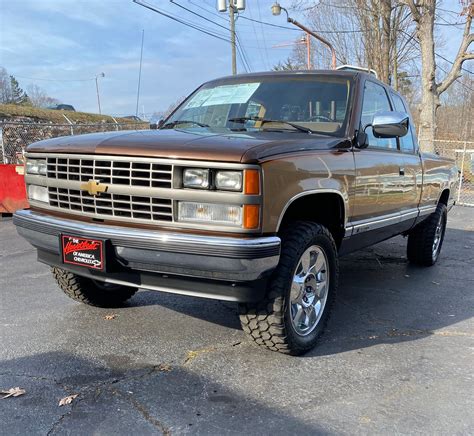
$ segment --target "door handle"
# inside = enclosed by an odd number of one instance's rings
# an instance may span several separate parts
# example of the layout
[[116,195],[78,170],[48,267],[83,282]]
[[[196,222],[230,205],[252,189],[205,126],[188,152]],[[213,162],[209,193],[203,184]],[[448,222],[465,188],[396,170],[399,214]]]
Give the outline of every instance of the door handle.
[[399,167],[399,175],[403,176],[405,175],[405,171],[404,167]]

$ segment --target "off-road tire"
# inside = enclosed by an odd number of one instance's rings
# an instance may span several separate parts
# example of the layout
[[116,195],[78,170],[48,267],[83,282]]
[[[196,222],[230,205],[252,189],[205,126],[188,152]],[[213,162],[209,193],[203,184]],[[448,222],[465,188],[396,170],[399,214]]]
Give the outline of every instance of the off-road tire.
[[[407,251],[407,256],[410,263],[422,266],[431,266],[435,264],[438,258],[443,243],[447,219],[447,209],[445,205],[441,203],[439,203],[435,212],[411,230],[408,236]],[[437,227],[440,222],[442,226],[441,239],[438,246],[436,254],[433,253],[433,245],[435,240]]]
[[[240,319],[243,330],[255,343],[270,350],[293,355],[300,355],[314,348],[328,321],[335,298],[338,282],[339,270],[336,245],[330,232],[322,225],[309,222],[293,222],[282,237],[282,249],[279,263],[268,283],[265,298],[257,303],[239,304]],[[329,266],[329,286],[327,300],[320,319],[313,331],[307,336],[300,336],[296,333],[291,321],[289,304],[291,283],[300,258],[307,248],[316,244],[324,250]]]
[[88,278],[80,276],[57,267],[51,269],[57,283],[66,295],[74,300],[88,305],[107,308],[120,307],[127,300],[133,296],[138,289],[133,287],[129,287],[118,285],[105,286],[98,282]]

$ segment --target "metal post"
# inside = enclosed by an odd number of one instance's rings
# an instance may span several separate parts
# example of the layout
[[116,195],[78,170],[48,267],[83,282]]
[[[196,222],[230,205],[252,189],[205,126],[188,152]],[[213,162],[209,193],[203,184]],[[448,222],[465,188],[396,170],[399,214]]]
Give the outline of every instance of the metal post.
[[119,129],[119,126],[117,121],[112,115],[111,117],[113,120],[116,126],[116,131],[120,130]]
[[69,124],[71,127],[70,126],[71,136],[74,135],[73,127],[73,123],[71,121],[67,116],[63,114],[63,116]]
[[101,75],[96,75],[95,78],[96,88],[97,98],[98,104],[99,114],[101,114],[101,107],[100,98],[98,82],[98,77],[105,77],[105,74],[103,73],[99,74]]
[[140,60],[139,69],[138,84],[137,93],[136,108],[136,112],[135,116],[138,117],[139,96],[140,94],[141,75],[142,67],[143,50],[144,38],[144,30],[143,28],[142,33],[141,47]]
[[101,114],[100,95],[99,97],[98,77],[97,76],[95,77],[96,89],[98,104],[99,114]]
[[237,74],[236,57],[236,47],[235,24],[235,13],[234,9],[233,0],[230,0],[229,5],[230,28],[231,38],[232,60],[232,74],[235,75]]
[[332,44],[324,38],[306,27],[297,21],[289,17],[287,17],[287,22],[288,22],[300,28],[307,33],[311,35],[324,44],[330,49],[332,58],[331,61],[331,67],[332,69],[336,69],[337,62],[336,57],[336,53],[334,48]]
[[311,54],[311,41],[310,34],[308,33],[306,33],[306,37],[307,53],[307,66],[308,70],[312,69]]
[[465,140],[464,143],[463,153],[462,157],[460,173],[459,178],[458,190],[457,203],[460,204],[460,200],[462,188],[463,179],[464,165],[466,153],[467,145],[467,140]]
[[6,160],[5,150],[3,138],[3,127],[0,127],[0,147],[2,155],[0,161],[0,163],[8,163]]

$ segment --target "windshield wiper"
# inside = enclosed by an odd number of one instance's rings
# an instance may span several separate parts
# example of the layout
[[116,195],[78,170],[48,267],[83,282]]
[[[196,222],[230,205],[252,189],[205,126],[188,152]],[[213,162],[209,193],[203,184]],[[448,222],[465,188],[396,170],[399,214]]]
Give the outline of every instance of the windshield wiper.
[[227,122],[244,123],[247,121],[260,121],[262,125],[266,123],[279,123],[288,125],[300,131],[311,134],[316,133],[312,129],[290,122],[282,120],[278,120],[266,119],[259,117],[239,117],[235,118],[229,118]]
[[164,128],[173,128],[178,125],[181,124],[194,124],[199,126],[200,127],[211,127],[207,124],[204,124],[196,121],[190,120],[177,120],[165,124],[162,126],[162,130]]

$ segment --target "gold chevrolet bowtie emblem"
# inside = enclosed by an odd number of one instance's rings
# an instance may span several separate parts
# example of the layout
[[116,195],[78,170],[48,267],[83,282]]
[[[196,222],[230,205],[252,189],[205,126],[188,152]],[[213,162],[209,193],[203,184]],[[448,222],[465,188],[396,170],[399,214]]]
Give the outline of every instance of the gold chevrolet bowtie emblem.
[[106,192],[108,187],[92,179],[87,182],[80,185],[80,189],[84,191],[87,191],[90,195],[95,196],[99,196],[101,192],[102,193]]

